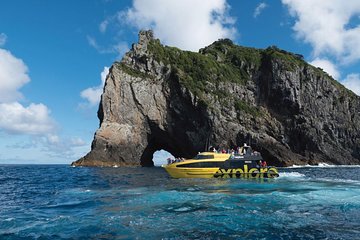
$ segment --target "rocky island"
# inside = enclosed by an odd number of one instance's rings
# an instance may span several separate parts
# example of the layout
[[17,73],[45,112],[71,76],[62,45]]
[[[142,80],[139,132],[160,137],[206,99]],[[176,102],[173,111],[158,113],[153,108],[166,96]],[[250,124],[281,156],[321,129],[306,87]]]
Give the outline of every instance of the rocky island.
[[254,149],[260,151],[269,164],[279,166],[314,164],[322,162],[334,164],[360,164],[360,98],[331,77],[321,69],[313,66],[304,61],[301,55],[291,53],[273,46],[265,49],[258,49],[234,45],[231,40],[225,39],[217,41],[196,53],[162,45],[159,40],[154,38],[152,31],[140,31],[139,40],[120,62],[115,62],[111,68],[106,80],[98,112],[100,127],[95,134],[90,153],[71,164],[75,166],[128,166],[132,165],[153,166],[152,156],[155,151],[163,149],[178,157],[190,158],[210,145],[222,148],[231,148],[250,141]]

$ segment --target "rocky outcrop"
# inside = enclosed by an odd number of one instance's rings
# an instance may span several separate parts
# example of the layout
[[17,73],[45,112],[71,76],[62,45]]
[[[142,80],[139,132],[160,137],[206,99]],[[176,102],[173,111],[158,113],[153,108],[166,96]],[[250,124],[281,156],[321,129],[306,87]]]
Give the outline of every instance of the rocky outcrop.
[[98,112],[101,127],[96,131],[90,153],[72,164],[76,166],[116,166],[132,165],[153,166],[152,155],[157,150],[163,149],[178,157],[190,158],[210,145],[222,148],[232,148],[249,141],[254,148],[260,151],[270,164],[281,166],[297,164],[315,164],[321,162],[337,164],[360,164],[360,98],[333,79],[325,72],[306,63],[301,56],[272,47],[263,50],[243,47],[235,45],[229,40],[220,40],[196,53],[185,51],[161,45],[160,40],[154,39],[152,31],[142,31],[139,35],[139,40],[120,62],[114,63],[107,77]]

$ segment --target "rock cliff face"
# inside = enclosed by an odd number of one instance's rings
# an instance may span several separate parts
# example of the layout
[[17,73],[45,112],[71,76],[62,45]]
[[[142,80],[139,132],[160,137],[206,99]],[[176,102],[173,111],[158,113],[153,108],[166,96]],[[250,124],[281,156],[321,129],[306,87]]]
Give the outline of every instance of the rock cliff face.
[[336,164],[360,164],[360,98],[333,79],[326,73],[302,60],[302,56],[284,51],[274,47],[259,49],[248,48],[235,45],[229,40],[220,40],[195,53],[161,45],[159,40],[154,39],[151,31],[142,31],[139,35],[139,40],[120,62],[114,63],[107,77],[98,112],[100,127],[95,134],[91,152],[72,164],[78,166],[116,166],[132,165],[153,166],[152,155],[157,150],[163,149],[178,157],[191,158],[210,144],[220,148],[231,148],[248,142],[266,158],[269,164],[280,166],[299,164],[315,164],[321,162]]

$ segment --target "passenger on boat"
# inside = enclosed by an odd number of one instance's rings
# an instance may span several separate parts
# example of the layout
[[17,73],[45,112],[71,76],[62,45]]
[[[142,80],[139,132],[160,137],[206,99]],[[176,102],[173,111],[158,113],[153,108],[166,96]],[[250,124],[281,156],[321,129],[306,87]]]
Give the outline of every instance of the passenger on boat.
[[230,156],[231,159],[233,159],[235,154],[235,151],[232,149],[230,152],[231,155]]
[[184,159],[179,157],[180,158],[175,158],[175,161],[173,162],[177,162],[175,163],[180,162],[184,161]]
[[267,167],[267,163],[264,159],[262,162],[262,165],[260,165],[264,168]]
[[246,144],[246,142],[243,147],[238,147],[238,154],[241,155],[246,155],[247,153],[247,148],[248,148]]

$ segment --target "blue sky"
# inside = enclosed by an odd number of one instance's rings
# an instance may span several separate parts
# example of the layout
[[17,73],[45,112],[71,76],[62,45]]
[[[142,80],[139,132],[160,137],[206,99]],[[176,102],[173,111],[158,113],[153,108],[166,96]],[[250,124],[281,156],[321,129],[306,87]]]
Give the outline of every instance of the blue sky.
[[205,46],[220,38],[230,38],[239,45],[262,48],[274,45],[286,50],[302,54],[308,62],[321,67],[353,91],[360,95],[359,65],[360,53],[360,1],[350,0],[344,4],[339,0],[280,0],[276,1],[238,0],[185,0],[181,1],[161,0],[136,0],[132,1],[98,0],[66,1],[44,0],[2,0],[0,4],[0,163],[69,163],[77,159],[89,151],[93,135],[99,124],[96,114],[103,83],[108,68],[114,61],[119,60],[137,39],[139,29],[153,28],[156,36],[165,44],[193,51]]

